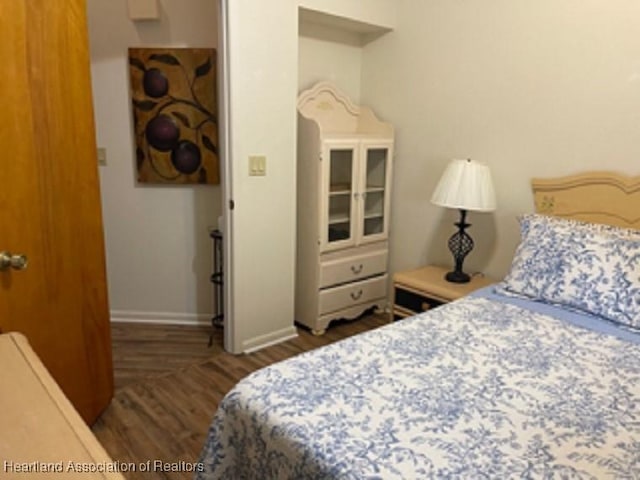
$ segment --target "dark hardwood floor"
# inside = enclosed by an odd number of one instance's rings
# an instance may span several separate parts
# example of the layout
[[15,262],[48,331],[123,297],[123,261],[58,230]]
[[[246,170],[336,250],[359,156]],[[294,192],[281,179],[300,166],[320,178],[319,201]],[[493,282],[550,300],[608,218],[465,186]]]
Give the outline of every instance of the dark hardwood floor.
[[205,326],[151,325],[147,324],[121,323],[114,323],[111,328],[112,340],[115,389],[118,390],[130,384],[142,381],[148,378],[170,373],[193,364],[205,361],[219,354],[223,351],[222,329],[215,329],[212,346],[208,348],[208,339],[212,328]]
[[[205,440],[208,427],[220,400],[238,381],[253,371],[292,356],[380,326],[388,322],[387,315],[369,315],[351,322],[334,322],[323,336],[315,336],[300,328],[298,338],[245,355],[231,355],[222,348],[222,329],[215,330],[213,345],[208,347],[210,329],[205,327],[122,324],[112,324],[114,368],[116,391],[111,404],[91,429],[115,462],[138,464],[157,461],[168,463],[196,462]],[[189,479],[193,477],[192,472],[165,472],[157,470],[151,473],[137,471],[124,473],[126,479]]]

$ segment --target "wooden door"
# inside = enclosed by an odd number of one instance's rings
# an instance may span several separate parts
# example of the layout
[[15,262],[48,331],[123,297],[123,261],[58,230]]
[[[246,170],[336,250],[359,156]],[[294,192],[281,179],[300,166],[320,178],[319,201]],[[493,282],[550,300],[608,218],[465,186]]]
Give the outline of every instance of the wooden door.
[[85,0],[0,0],[0,60],[2,64],[0,81],[0,250],[28,256],[28,264],[25,270],[3,269],[0,273],[0,330],[23,332],[52,375],[86,421],[92,423],[109,402],[113,391],[110,331],[105,271],[105,261],[91,92]]

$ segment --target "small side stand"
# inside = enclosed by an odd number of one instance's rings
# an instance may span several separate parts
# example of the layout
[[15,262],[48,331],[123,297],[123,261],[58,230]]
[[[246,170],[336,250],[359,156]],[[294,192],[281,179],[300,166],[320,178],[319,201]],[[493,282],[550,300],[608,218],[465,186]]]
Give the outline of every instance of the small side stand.
[[211,320],[212,324],[212,331],[209,338],[209,348],[213,342],[213,336],[215,328],[223,328],[224,324],[223,295],[223,241],[222,233],[216,229],[210,231],[210,236],[213,240],[213,272],[210,278],[213,285],[213,310],[214,314]]

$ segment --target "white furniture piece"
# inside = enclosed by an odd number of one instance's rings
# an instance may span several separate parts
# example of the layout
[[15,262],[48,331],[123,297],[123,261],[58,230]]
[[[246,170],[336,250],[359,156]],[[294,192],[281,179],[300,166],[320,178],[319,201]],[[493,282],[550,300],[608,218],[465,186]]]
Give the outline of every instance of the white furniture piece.
[[392,125],[378,120],[371,109],[355,105],[329,82],[322,82],[300,94],[298,100],[297,226],[297,250],[295,320],[310,329],[315,334],[322,334],[333,319],[354,318],[371,308],[385,309],[388,302],[387,276],[388,238],[394,129]]

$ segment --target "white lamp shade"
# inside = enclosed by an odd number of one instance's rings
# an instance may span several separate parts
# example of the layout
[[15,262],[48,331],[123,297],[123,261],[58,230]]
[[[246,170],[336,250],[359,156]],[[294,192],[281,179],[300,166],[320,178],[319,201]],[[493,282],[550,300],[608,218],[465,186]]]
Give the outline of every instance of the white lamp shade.
[[496,200],[490,171],[487,165],[468,159],[454,159],[449,163],[438,184],[431,198],[432,203],[444,207],[475,211],[493,211],[496,207]]

